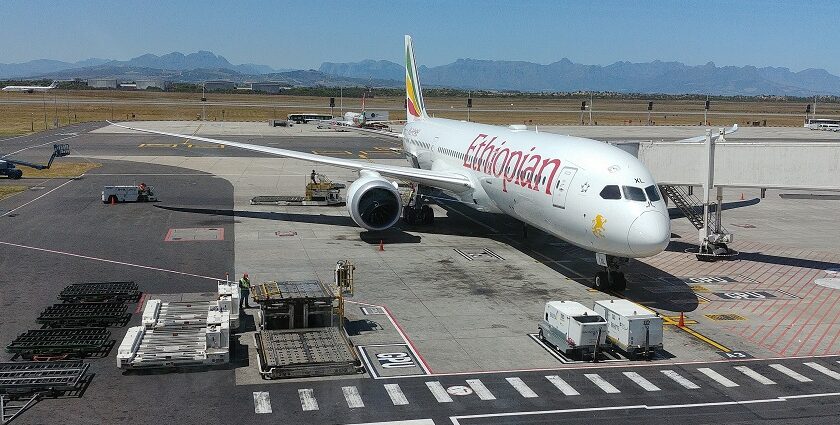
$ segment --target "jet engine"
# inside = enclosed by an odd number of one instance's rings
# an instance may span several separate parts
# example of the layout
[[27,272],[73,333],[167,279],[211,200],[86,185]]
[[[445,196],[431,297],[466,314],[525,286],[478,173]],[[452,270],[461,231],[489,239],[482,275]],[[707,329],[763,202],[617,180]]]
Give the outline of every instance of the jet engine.
[[350,185],[347,191],[347,206],[351,217],[356,224],[367,230],[383,230],[391,227],[398,221],[402,213],[402,200],[396,184],[388,181],[377,172],[366,170],[361,170],[359,178]]

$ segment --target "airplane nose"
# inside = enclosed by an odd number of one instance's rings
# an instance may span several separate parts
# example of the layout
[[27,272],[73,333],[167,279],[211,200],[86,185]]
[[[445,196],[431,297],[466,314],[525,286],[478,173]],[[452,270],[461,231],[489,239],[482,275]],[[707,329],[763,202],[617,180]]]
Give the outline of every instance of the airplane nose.
[[628,234],[628,245],[633,253],[640,256],[650,256],[655,255],[663,251],[668,244],[670,239],[670,221],[668,217],[660,212],[656,211],[646,211],[636,218],[630,227]]

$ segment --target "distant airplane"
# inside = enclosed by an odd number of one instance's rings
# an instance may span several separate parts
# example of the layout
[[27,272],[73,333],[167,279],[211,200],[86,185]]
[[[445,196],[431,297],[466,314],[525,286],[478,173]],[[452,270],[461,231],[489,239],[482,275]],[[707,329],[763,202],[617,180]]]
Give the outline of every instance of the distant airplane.
[[330,120],[315,120],[318,124],[333,127],[343,127],[364,128],[369,125],[377,123],[395,122],[386,120],[374,119],[366,114],[365,104],[366,96],[363,94],[361,106],[361,113],[353,112],[346,112],[343,117],[343,120],[338,120],[334,119]]
[[[360,176],[347,188],[346,203],[351,219],[363,229],[379,231],[393,227],[401,218],[409,224],[433,224],[433,211],[427,203],[432,189],[442,189],[463,205],[481,211],[508,215],[570,243],[595,253],[597,262],[604,269],[595,276],[596,288],[622,290],[627,285],[623,270],[629,259],[657,255],[667,247],[671,236],[669,214],[663,198],[650,172],[639,159],[616,146],[590,139],[530,131],[520,124],[504,127],[430,117],[425,108],[416,67],[411,37],[405,35],[405,70],[407,121],[401,133],[391,133],[391,137],[401,139],[404,153],[411,166],[388,165],[344,158],[336,158],[278,148],[115,125],[139,131],[219,144],[274,155],[356,170]],[[418,185],[405,208],[395,178],[412,182]]]
[[25,92],[29,93],[40,92],[45,92],[49,90],[57,87],[57,81],[53,81],[51,85],[47,86],[8,86],[4,87],[0,90],[4,91],[15,92]]

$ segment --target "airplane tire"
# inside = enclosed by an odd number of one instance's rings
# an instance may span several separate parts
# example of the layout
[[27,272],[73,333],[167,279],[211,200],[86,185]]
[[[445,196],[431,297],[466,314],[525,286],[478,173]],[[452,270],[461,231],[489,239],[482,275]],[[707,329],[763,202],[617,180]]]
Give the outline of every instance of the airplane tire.
[[421,209],[421,214],[423,224],[428,225],[429,225],[433,224],[434,220],[434,213],[431,207],[427,205],[424,205]]
[[595,277],[595,289],[601,291],[605,291],[609,289],[609,281],[608,277],[607,272],[598,272]]
[[10,176],[11,178],[16,180],[21,178],[23,174],[22,170],[17,169],[19,170],[14,170]]
[[538,337],[541,341],[545,341],[545,339],[544,334],[542,329],[540,328],[538,331]]
[[407,208],[404,210],[404,214],[403,218],[404,222],[410,225],[411,225],[415,224],[416,220],[416,211],[412,208]]
[[613,278],[613,285],[612,289],[618,291],[622,291],[626,289],[627,283],[624,273],[617,272],[619,273],[614,273]]

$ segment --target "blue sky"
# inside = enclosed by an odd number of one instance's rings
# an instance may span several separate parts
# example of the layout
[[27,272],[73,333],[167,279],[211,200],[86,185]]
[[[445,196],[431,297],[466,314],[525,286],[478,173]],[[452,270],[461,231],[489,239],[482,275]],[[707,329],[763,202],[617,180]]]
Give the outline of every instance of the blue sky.
[[547,64],[565,57],[584,64],[608,64],[617,61],[644,62],[659,59],[696,65],[712,61],[720,65],[784,66],[796,71],[808,68],[823,68],[840,76],[840,2],[818,1],[593,1],[387,1],[367,2],[355,0],[275,2],[254,0],[231,2],[194,1],[33,1],[3,0],[0,5],[0,64],[46,58],[73,61],[93,57],[123,60],[146,53],[213,51],[236,64],[251,62],[281,68],[317,68],[322,61],[342,62],[366,59],[385,59],[399,62],[405,32],[413,35],[419,63],[431,66],[449,63],[459,58],[521,60]]

